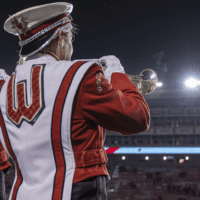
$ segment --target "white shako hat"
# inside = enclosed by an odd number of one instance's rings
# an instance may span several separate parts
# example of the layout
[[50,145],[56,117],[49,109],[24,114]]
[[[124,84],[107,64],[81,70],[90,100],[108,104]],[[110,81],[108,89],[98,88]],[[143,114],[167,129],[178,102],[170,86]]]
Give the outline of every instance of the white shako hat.
[[71,24],[72,18],[69,14],[72,12],[73,6],[72,4],[65,2],[58,2],[56,3],[46,4],[29,8],[21,11],[11,16],[6,20],[4,24],[4,28],[6,31],[19,37],[21,49],[19,55],[21,57],[26,57],[34,54],[39,51],[47,45],[54,39],[58,36],[58,32],[63,29],[66,31],[70,31],[73,27]]

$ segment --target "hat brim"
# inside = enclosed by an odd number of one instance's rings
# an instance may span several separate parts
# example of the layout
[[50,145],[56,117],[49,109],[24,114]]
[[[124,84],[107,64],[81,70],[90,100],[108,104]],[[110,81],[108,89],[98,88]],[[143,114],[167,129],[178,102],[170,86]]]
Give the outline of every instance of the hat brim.
[[54,30],[53,32],[51,32],[47,34],[42,37],[37,39],[37,40],[31,42],[21,47],[20,54],[21,57],[26,57],[32,55],[34,53],[35,53],[40,50],[46,46],[45,44],[48,43],[48,42],[55,32]]

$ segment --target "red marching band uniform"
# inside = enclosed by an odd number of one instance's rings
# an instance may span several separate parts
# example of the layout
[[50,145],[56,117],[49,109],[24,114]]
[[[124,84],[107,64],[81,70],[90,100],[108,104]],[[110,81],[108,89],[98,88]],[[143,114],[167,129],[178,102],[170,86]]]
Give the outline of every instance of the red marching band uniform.
[[[150,110],[144,98],[137,88],[131,81],[127,75],[123,73],[112,73],[110,82],[105,78],[105,74],[96,61],[87,61],[80,60],[68,61],[58,60],[52,55],[43,55],[35,57],[17,65],[14,73],[1,83],[0,98],[0,122],[2,133],[0,131],[0,139],[4,140],[6,149],[14,160],[16,172],[14,181],[10,195],[10,200],[34,199],[71,200],[72,185],[92,177],[102,176],[108,180],[110,179],[106,166],[108,160],[103,146],[105,129],[118,132],[124,135],[129,135],[147,131],[150,125]],[[71,19],[70,14],[73,8],[72,4],[60,2],[31,8],[17,13],[9,17],[4,26],[7,31],[16,35],[20,35],[20,43],[22,47],[20,54],[23,57],[30,56],[42,49],[41,40],[46,44],[55,36],[60,27],[65,26],[70,30],[72,17]],[[3,166],[10,167],[6,152],[3,150],[2,156]],[[41,35],[46,35],[40,40]]]
[[[150,120],[150,112],[147,104],[144,98],[136,87],[125,74],[119,73],[112,73],[111,84],[104,78],[102,69],[96,65],[88,72],[83,80],[79,90],[77,93],[77,97],[75,101],[73,118],[72,119],[72,143],[74,152],[82,152],[81,154],[85,161],[90,163],[91,167],[81,168],[76,168],[73,183],[75,183],[90,177],[100,175],[108,175],[105,162],[103,163],[107,158],[103,151],[96,152],[93,150],[103,148],[103,140],[104,142],[103,134],[104,130],[102,127],[109,130],[116,131],[124,135],[128,135],[145,131],[149,128]],[[100,94],[97,88],[98,84],[96,83],[100,76],[102,90]],[[102,158],[102,165],[93,165],[96,161],[95,158]]]
[[0,141],[0,171],[3,171],[4,173],[4,174],[8,171],[11,166],[11,165],[8,160],[9,158],[8,154],[7,153],[2,144],[1,139]]

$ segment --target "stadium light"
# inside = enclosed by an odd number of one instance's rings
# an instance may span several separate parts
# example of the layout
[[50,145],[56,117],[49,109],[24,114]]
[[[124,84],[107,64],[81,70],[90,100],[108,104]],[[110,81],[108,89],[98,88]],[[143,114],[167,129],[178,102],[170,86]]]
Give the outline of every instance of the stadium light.
[[149,156],[147,156],[146,155],[145,160],[149,160]]
[[122,156],[122,160],[125,160],[127,158],[124,156]]
[[167,157],[165,156],[164,155],[163,160],[167,160]]
[[189,157],[187,156],[186,155],[185,160],[189,160]]
[[163,85],[163,83],[161,82],[157,82],[156,85],[158,87],[162,87]]
[[199,84],[200,86],[200,81],[195,80],[197,79],[191,78],[187,80],[186,79],[185,85],[190,88],[194,88],[198,86]]

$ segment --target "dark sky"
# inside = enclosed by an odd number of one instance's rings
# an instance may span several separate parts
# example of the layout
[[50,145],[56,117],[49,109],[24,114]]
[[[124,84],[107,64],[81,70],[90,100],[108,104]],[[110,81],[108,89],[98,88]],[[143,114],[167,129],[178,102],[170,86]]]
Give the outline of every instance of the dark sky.
[[[74,0],[69,2],[75,5],[72,14],[73,22],[78,25],[79,33],[75,38],[74,45],[74,51],[72,59],[97,58],[107,55],[114,55],[118,57],[125,69],[126,73],[139,74],[143,69],[148,68],[154,69],[158,74],[159,80],[163,82],[171,88],[173,86],[177,87],[184,82],[186,78],[192,75],[200,80],[200,1],[188,0],[189,1],[171,0],[136,0],[97,0],[93,1],[85,0]],[[17,37],[4,31],[3,25],[8,16],[28,7],[54,2],[56,1],[37,0],[29,2],[19,0],[11,3],[4,1],[5,3],[0,9],[0,20],[1,24],[0,33],[1,68],[5,68],[9,75],[14,71],[18,57],[19,46]]]

